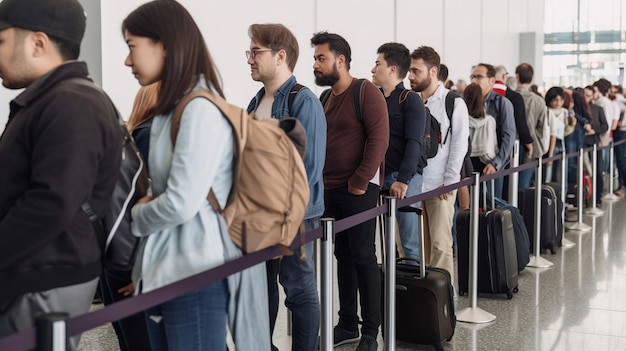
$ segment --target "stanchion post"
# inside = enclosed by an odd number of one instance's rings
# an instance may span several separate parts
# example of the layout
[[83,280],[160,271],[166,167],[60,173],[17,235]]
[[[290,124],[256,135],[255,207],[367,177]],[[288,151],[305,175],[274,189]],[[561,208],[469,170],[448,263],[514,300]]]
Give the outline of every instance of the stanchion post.
[[543,166],[542,159],[541,156],[538,160],[538,166],[536,170],[535,187],[535,204],[534,223],[535,227],[534,240],[534,256],[530,260],[528,264],[529,267],[543,268],[552,267],[553,263],[545,259],[540,256],[541,247],[541,243],[540,239],[541,235],[541,209],[542,187],[542,168]]
[[615,201],[620,199],[620,197],[613,192],[614,186],[614,145],[613,141],[610,142],[609,159],[609,186],[607,194],[603,196],[603,199],[609,201]]
[[[518,181],[519,173],[515,172],[509,175],[509,195],[508,199],[510,204],[515,207],[518,207]],[[519,166],[519,162],[520,144],[519,140],[516,140],[514,144],[513,152],[511,156],[511,168],[515,168]]]
[[[583,148],[580,148],[578,158],[578,177],[577,205],[578,221],[566,228],[570,230],[580,231],[582,232],[591,230],[591,227],[583,222],[583,209],[584,205],[583,200],[584,176],[583,169],[584,165],[583,160]],[[596,178],[591,181],[595,182]]]
[[598,176],[602,176],[601,171],[598,175],[597,168],[598,161],[597,158],[597,144],[593,144],[592,163],[592,186],[591,184],[592,197],[590,206],[584,212],[588,214],[595,215],[601,215],[605,212],[596,207],[597,195],[597,187],[596,189],[597,180],[596,182]]
[[321,263],[320,261],[321,269],[321,305],[320,350],[325,351],[329,351],[333,350],[333,298],[332,294],[333,284],[333,263],[332,250],[334,238],[334,218],[322,218],[321,223],[323,231],[321,241]]
[[[562,152],[561,171],[561,177],[560,175],[561,181],[560,185],[561,187],[561,201],[563,205],[561,213],[561,224],[564,231],[565,226],[565,205],[567,197],[568,172],[569,169],[568,164],[568,160],[566,155],[566,151],[564,148]],[[562,246],[566,248],[575,246],[575,243],[569,240],[563,236],[562,241]]]
[[395,241],[396,223],[396,219],[397,201],[396,197],[386,196],[385,198],[388,206],[387,211],[385,246],[386,256],[385,267],[385,283],[384,334],[385,350],[395,351],[396,320],[395,315],[396,298],[395,294],[396,282],[396,245]]
[[469,284],[468,288],[470,300],[470,306],[461,310],[457,314],[457,320],[461,322],[476,323],[487,323],[495,320],[496,316],[483,310],[477,306],[478,274],[478,245],[479,217],[480,173],[476,172],[472,173],[473,182],[471,189],[470,224],[469,273],[468,280]]
[[37,351],[65,351],[69,342],[67,330],[67,322],[70,316],[66,313],[51,312],[53,313],[43,314],[36,318],[37,336]]

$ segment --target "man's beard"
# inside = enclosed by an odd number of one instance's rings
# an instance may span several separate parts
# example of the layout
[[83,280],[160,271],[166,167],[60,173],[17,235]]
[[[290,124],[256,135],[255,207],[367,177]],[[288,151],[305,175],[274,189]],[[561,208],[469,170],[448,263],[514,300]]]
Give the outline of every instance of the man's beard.
[[336,64],[334,64],[333,67],[333,71],[328,75],[323,75],[319,77],[317,75],[315,78],[315,83],[319,86],[331,86],[338,82],[340,78],[337,68]]
[[421,92],[428,88],[431,85],[432,81],[431,77],[430,76],[420,83],[415,83],[411,82],[411,89],[417,92]]

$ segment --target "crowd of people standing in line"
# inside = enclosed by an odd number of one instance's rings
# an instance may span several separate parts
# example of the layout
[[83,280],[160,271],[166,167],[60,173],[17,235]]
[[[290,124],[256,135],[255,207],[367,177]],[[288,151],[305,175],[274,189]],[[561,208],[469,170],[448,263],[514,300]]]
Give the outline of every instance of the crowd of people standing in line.
[[[99,248],[90,222],[80,208],[88,200],[98,215],[104,213],[119,169],[121,137],[115,107],[101,91],[67,83],[71,79],[89,80],[86,64],[77,60],[86,24],[85,12],[76,0],[4,0],[0,5],[0,72],[5,88],[27,88],[11,102],[9,121],[0,141],[0,163],[13,165],[0,174],[0,184],[11,184],[0,195],[0,276],[13,283],[0,287],[0,338],[33,326],[36,315],[49,310],[67,311],[72,317],[87,312],[98,283],[106,304],[156,289],[217,266],[243,255],[230,239],[224,219],[205,200],[209,188],[222,206],[233,188],[233,129],[213,103],[198,98],[185,106],[175,146],[170,139],[172,113],[182,96],[193,90],[207,90],[224,97],[219,75],[200,30],[187,10],[174,0],[149,1],[124,18],[121,35],[130,50],[125,62],[141,86],[127,125],[146,164],[151,180],[151,194],[140,199],[132,210],[132,233],[142,238],[134,269],[124,272],[101,272]],[[309,41],[314,50],[313,72],[316,85],[330,87],[323,102],[308,88],[300,89],[292,101],[289,97],[297,81],[293,73],[299,54],[299,43],[291,31],[281,24],[253,24],[247,29],[251,44],[246,54],[252,80],[263,84],[246,109],[259,119],[297,117],[307,133],[307,149],[303,158],[311,194],[302,230],[318,228],[322,216],[341,219],[375,207],[382,187],[400,199],[456,183],[474,170],[489,175],[508,167],[515,139],[521,141],[520,163],[586,146],[626,139],[626,100],[620,87],[603,78],[584,88],[549,88],[544,99],[532,90],[533,67],[525,62],[516,67],[513,88],[506,68],[481,62],[472,67],[469,84],[460,79],[453,90],[439,54],[432,47],[421,46],[412,51],[399,42],[383,43],[373,55],[372,80],[354,78],[350,72],[352,53],[349,43],[339,34],[319,31]],[[290,255],[268,261],[114,323],[121,350],[210,350],[226,348],[227,329],[239,350],[278,350],[271,342],[279,304],[278,283],[285,289],[285,304],[293,316],[292,350],[317,350],[320,312],[313,262],[313,243],[307,243]],[[375,223],[372,219],[335,235],[340,320],[334,329],[334,345],[360,340],[356,350],[376,350],[381,317],[380,274],[376,260]],[[462,187],[413,205],[423,207],[425,257],[419,257],[416,216],[399,212],[400,247],[404,255],[449,271],[454,278],[454,217],[457,210],[469,208],[468,191]],[[614,148],[620,187],[616,192],[623,196],[626,177],[626,145]],[[426,154],[430,141],[424,133],[429,116],[440,123],[436,154]],[[560,163],[548,164],[545,181],[558,180]],[[519,188],[531,186],[534,168],[520,173]],[[504,177],[496,179],[493,195],[506,198]],[[599,159],[597,174],[607,173],[606,150]],[[70,348],[76,349],[79,337],[73,337]],[[596,177],[600,193],[603,177]]]

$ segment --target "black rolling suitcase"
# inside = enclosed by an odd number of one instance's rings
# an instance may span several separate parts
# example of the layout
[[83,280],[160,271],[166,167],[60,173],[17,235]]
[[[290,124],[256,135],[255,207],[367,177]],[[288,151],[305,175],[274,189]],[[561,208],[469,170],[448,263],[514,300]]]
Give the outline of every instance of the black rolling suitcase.
[[[540,248],[544,250],[550,250],[552,254],[556,254],[556,250],[560,243],[562,238],[563,230],[561,218],[562,218],[562,208],[563,204],[552,186],[543,184],[541,194],[541,212],[540,225],[541,229],[540,244]],[[519,207],[523,217],[529,236],[531,247],[531,253],[534,249],[535,229],[534,221],[535,209],[535,187],[530,187],[520,191],[519,196]]]
[[[478,263],[478,292],[492,294],[506,294],[509,299],[513,298],[513,293],[518,291],[518,268],[515,236],[510,209],[493,209],[479,214]],[[458,272],[459,292],[462,295],[469,292],[470,226],[470,210],[458,212],[457,219]]]
[[494,199],[496,208],[508,209],[511,213],[515,238],[515,243],[517,254],[517,258],[518,272],[522,272],[528,264],[530,260],[530,239],[522,216],[518,208],[501,199],[496,198]]
[[[450,274],[447,270],[433,267],[424,267],[415,260],[399,258],[396,265],[396,339],[412,343],[433,345],[437,350],[443,350],[443,341],[449,341],[453,336],[456,324],[456,320],[453,297],[454,292]],[[421,209],[411,208],[404,208],[400,210],[414,212],[421,217]],[[419,233],[421,241],[423,243],[422,222],[420,217]],[[380,226],[381,243],[384,243],[384,226]],[[383,297],[384,302],[384,262],[381,271],[382,275]],[[420,254],[424,258],[423,244],[422,244]],[[384,313],[385,304],[381,305]]]

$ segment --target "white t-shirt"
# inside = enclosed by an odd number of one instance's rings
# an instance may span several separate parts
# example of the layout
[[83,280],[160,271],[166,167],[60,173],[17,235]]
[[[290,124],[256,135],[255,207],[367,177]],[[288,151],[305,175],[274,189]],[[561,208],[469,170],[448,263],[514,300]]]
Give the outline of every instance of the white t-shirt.
[[568,111],[563,108],[555,109],[549,108],[548,113],[550,120],[551,136],[555,136],[559,140],[564,140],[564,132],[565,126],[567,122],[568,116]]

